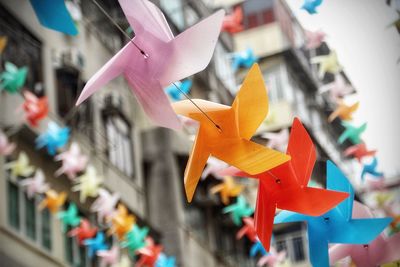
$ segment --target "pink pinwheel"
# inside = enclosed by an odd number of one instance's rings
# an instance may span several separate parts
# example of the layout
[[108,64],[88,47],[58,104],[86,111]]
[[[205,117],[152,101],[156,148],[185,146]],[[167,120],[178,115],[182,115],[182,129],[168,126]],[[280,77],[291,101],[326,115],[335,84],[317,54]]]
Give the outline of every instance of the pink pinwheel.
[[26,187],[27,192],[27,196],[31,199],[34,195],[35,194],[40,194],[44,193],[49,189],[49,185],[45,182],[45,177],[42,170],[41,169],[37,169],[35,174],[33,177],[24,179],[25,180],[20,181],[21,186]]
[[207,162],[206,168],[204,170],[201,177],[202,179],[203,180],[207,178],[210,174],[214,176],[214,177],[218,179],[222,179],[224,177],[219,174],[219,172],[222,170],[228,167],[228,164],[224,162],[213,157],[210,157]]
[[267,146],[273,149],[276,149],[282,152],[285,151],[288,143],[289,137],[289,132],[287,128],[284,128],[286,129],[282,129],[279,133],[274,133],[270,132],[262,134],[261,137],[269,139]]
[[[390,263],[397,260],[400,260],[400,232],[390,237],[387,237],[382,233],[373,241],[369,244],[361,245],[337,244],[330,248],[329,251],[330,264],[332,265],[341,259],[350,256],[352,260],[356,265],[356,266],[371,267],[379,266],[386,263]],[[372,218],[373,216],[369,208],[357,202],[354,202],[353,211],[353,216],[357,218]]]
[[254,219],[251,217],[246,217],[242,219],[244,223],[244,226],[237,232],[236,237],[237,240],[241,239],[245,234],[249,240],[253,242],[257,242],[257,236],[254,224]]
[[286,251],[283,251],[277,252],[275,248],[273,247],[271,247],[269,252],[265,255],[264,255],[258,260],[257,265],[259,267],[261,267],[267,265],[268,267],[272,267],[276,266],[280,263],[284,262],[286,258]]
[[100,257],[101,258],[100,263],[100,267],[111,266],[113,266],[118,263],[120,252],[120,250],[118,246],[114,244],[110,250],[105,250],[99,251],[96,253],[98,257]]
[[337,101],[344,97],[346,95],[351,94],[354,90],[354,89],[350,84],[346,83],[345,79],[343,78],[341,74],[337,74],[336,73],[334,82],[325,85],[320,88],[319,92],[322,93],[330,91],[329,92],[330,96],[332,100]]
[[78,144],[74,142],[75,143],[72,143],[68,151],[63,152],[57,155],[55,158],[56,161],[62,161],[62,166],[55,172],[56,176],[60,176],[62,174],[66,174],[67,176],[70,180],[74,180],[77,176],[78,173],[84,171],[88,162],[88,158],[86,155],[82,155]]
[[0,130],[0,155],[4,156],[8,156],[9,155],[13,152],[16,146],[14,143],[10,143],[7,136]]
[[123,74],[144,110],[151,119],[160,126],[177,129],[181,127],[180,121],[172,108],[163,88],[174,82],[192,75],[204,69],[211,59],[220,31],[224,14],[223,10],[219,11],[180,34],[175,39],[162,13],[154,4],[147,0],[118,0],[125,15],[136,36],[124,47],[88,81],[77,102],[78,105],[99,89],[118,76]]
[[306,38],[306,48],[309,49],[315,49],[321,46],[322,43],[324,42],[326,35],[325,33],[319,30],[314,32],[306,30],[305,32]]
[[93,203],[90,209],[91,209],[92,212],[97,212],[98,221],[101,222],[106,218],[111,216],[114,213],[116,204],[118,203],[119,197],[120,197],[118,193],[113,193],[112,195],[106,190],[102,188],[100,188],[98,192],[99,196],[98,197]]

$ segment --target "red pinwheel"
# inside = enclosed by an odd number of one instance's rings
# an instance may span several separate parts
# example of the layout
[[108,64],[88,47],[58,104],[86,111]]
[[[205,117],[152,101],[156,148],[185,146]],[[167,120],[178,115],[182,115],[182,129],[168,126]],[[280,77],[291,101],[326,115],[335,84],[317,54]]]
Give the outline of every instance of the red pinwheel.
[[138,254],[140,255],[140,259],[138,261],[135,266],[138,267],[145,266],[150,267],[154,267],[159,256],[163,249],[163,246],[159,245],[156,245],[154,241],[151,237],[146,238],[146,240],[147,246],[138,250]]
[[223,31],[231,33],[231,34],[239,32],[243,30],[244,28],[242,24],[243,18],[243,12],[241,7],[237,6],[232,13],[225,16],[222,24],[222,28],[221,31]]
[[348,148],[344,151],[344,155],[348,157],[351,156],[355,158],[360,162],[361,162],[362,158],[369,156],[373,156],[376,154],[376,150],[368,150],[366,145],[365,143],[361,143],[352,146]]
[[83,241],[87,239],[94,238],[96,235],[97,231],[97,227],[92,227],[90,223],[87,219],[82,219],[79,226],[74,228],[70,231],[68,233],[69,236],[72,237],[76,237],[77,241],[78,241],[79,245],[84,246]]
[[35,95],[32,93],[28,91],[24,91],[23,96],[24,94],[25,101],[22,106],[22,107],[25,112],[25,118],[28,123],[33,127],[37,127],[40,120],[44,119],[48,114],[49,110],[48,101],[47,97],[45,96],[39,98]]
[[244,223],[244,226],[237,232],[236,237],[237,240],[241,239],[245,234],[249,240],[253,242],[256,242],[257,240],[257,236],[256,231],[254,225],[254,219],[251,217],[246,217],[242,219]]

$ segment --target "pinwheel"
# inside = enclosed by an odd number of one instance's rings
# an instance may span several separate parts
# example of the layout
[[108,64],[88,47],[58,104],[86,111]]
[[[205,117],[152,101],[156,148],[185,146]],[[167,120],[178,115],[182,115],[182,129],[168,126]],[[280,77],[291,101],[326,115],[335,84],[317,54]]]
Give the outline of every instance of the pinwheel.
[[322,4],[322,0],[305,0],[301,8],[305,10],[310,14],[315,14],[317,13],[316,8]]
[[231,197],[235,197],[239,195],[243,190],[245,186],[235,183],[235,182],[233,178],[229,176],[225,176],[223,182],[211,188],[210,190],[211,194],[220,193],[221,199],[223,204],[225,205],[229,204],[230,200]]
[[341,144],[345,142],[345,141],[349,139],[353,144],[360,144],[362,141],[360,135],[365,131],[367,127],[367,123],[365,123],[358,127],[356,127],[351,124],[347,122],[343,121],[342,124],[345,128],[345,131],[340,135],[338,139],[338,143]]
[[11,179],[14,180],[18,177],[22,176],[23,177],[27,177],[33,174],[33,173],[35,169],[33,166],[29,165],[29,159],[25,152],[20,152],[18,156],[17,160],[9,162],[5,164],[5,169],[7,170],[11,170]]
[[93,166],[90,165],[86,170],[86,172],[82,175],[77,178],[77,180],[71,190],[75,192],[78,191],[80,192],[80,200],[82,204],[86,201],[87,197],[96,197],[98,194],[99,189],[103,181],[103,180],[102,176],[97,175],[96,170]]
[[35,141],[37,150],[38,149],[42,149],[40,148],[46,147],[49,154],[53,156],[57,153],[57,149],[63,148],[68,142],[70,133],[70,129],[67,127],[61,127],[51,120],[48,124],[48,127],[46,131],[38,136]]
[[58,220],[59,218],[62,222],[63,226],[63,232],[67,232],[65,231],[69,228],[67,227],[70,226],[74,227],[80,224],[81,219],[82,218],[78,216],[78,210],[75,204],[73,203],[69,204],[69,205],[67,210],[58,212],[57,214]]
[[160,253],[155,265],[155,267],[176,267],[176,261],[175,257],[169,257],[165,254],[164,253]]
[[271,170],[255,175],[248,174],[233,168],[229,168],[223,171],[223,174],[230,175],[256,178],[260,180],[259,184],[255,216],[255,227],[259,238],[265,248],[269,250],[273,224],[273,219],[277,208],[294,211],[313,216],[317,216],[321,215],[334,207],[348,196],[348,193],[338,192],[317,188],[307,187],[316,159],[316,151],[312,141],[306,130],[299,120],[295,118],[291,130],[287,152],[292,158],[290,161]]
[[96,253],[99,258],[100,256],[100,267],[111,266],[115,266],[118,262],[119,257],[120,253],[120,249],[118,245],[113,245],[111,249],[109,250],[105,250],[99,251]]
[[146,240],[146,245],[145,247],[138,250],[138,255],[139,253],[140,257],[136,264],[136,267],[149,266],[155,266],[156,263],[159,256],[163,249],[164,248],[160,245],[156,245],[154,241],[151,237],[147,237]]
[[28,71],[28,68],[26,67],[19,68],[10,62],[6,62],[5,65],[5,71],[0,74],[0,92],[3,90],[13,94],[19,92],[22,87],[24,86],[26,79]]
[[0,39],[0,55],[2,54],[7,45],[8,41],[8,37],[6,36],[1,36]]
[[220,175],[219,176],[219,171],[229,166],[226,163],[213,157],[211,157],[207,160],[207,164],[201,176],[202,180],[206,179],[209,175],[213,175],[214,177],[218,179],[222,179],[224,177]]
[[33,177],[25,179],[21,181],[20,182],[21,186],[26,187],[27,195],[30,200],[35,194],[40,194],[44,193],[49,189],[49,185],[45,182],[45,177],[43,172],[41,169],[37,169],[35,174]]
[[324,93],[329,91],[330,97],[333,101],[338,101],[345,96],[353,92],[355,90],[354,89],[351,85],[347,83],[341,74],[336,74],[335,76],[335,80],[332,82],[321,87],[319,90],[320,93]]
[[349,106],[342,102],[341,102],[334,112],[332,112],[328,118],[328,121],[331,122],[338,117],[342,120],[352,120],[352,114],[357,110],[359,106],[359,102],[357,102],[354,104]]
[[118,204],[117,211],[112,217],[111,220],[111,226],[108,232],[108,234],[116,234],[119,240],[122,240],[125,236],[132,228],[136,221],[136,219],[134,215],[128,213],[126,206],[122,204]]
[[56,213],[64,204],[67,196],[66,192],[57,193],[56,191],[50,189],[45,193],[46,197],[45,198],[39,205],[39,210],[41,210],[45,208],[49,209],[52,214]]
[[265,249],[262,244],[258,239],[251,247],[250,250],[250,256],[253,257],[257,256],[258,254],[263,255],[261,256],[267,255],[268,252]]
[[281,223],[307,221],[310,259],[313,266],[329,266],[328,243],[353,244],[359,244],[361,245],[368,244],[372,241],[388,226],[392,219],[390,218],[378,218],[356,219],[352,219],[352,212],[354,197],[354,191],[350,183],[344,175],[332,162],[327,161],[327,189],[347,191],[351,195],[346,200],[331,210],[321,216],[315,217],[287,211],[280,212],[275,218],[275,223]]
[[115,207],[118,202],[120,197],[118,192],[112,194],[112,195],[106,190],[102,188],[101,187],[98,191],[98,197],[93,203],[90,208],[91,211],[97,213],[98,222],[102,222],[105,218],[109,217],[114,213]]
[[335,51],[331,51],[330,54],[321,56],[317,56],[313,58],[311,58],[311,63],[314,64],[319,64],[319,77],[322,79],[326,73],[338,74],[342,68],[339,64],[338,61],[337,55]]
[[70,35],[77,35],[78,32],[72,19],[66,7],[64,0],[30,0],[32,6],[41,25],[47,28],[64,33]]
[[242,218],[245,217],[251,216],[254,212],[253,208],[248,204],[244,197],[240,195],[237,199],[237,203],[228,206],[223,209],[223,213],[230,213],[233,221],[236,225],[241,225],[242,223]]
[[129,257],[129,256],[126,255],[122,255],[120,260],[118,260],[120,261],[111,267],[131,267],[132,265],[131,261]]
[[11,143],[6,135],[0,130],[0,155],[5,156],[9,156],[14,151],[16,146],[15,143]]
[[361,177],[362,181],[364,181],[366,173],[373,176],[379,178],[383,177],[383,173],[376,170],[378,163],[378,161],[376,157],[374,157],[371,163],[367,164],[363,164],[363,168],[362,170]]
[[33,127],[37,127],[38,126],[40,121],[47,117],[49,111],[48,100],[46,96],[44,96],[39,98],[35,95],[29,91],[24,91],[23,93],[25,100],[23,104],[22,103],[22,107],[25,112],[25,118],[28,123]]
[[188,94],[190,91],[192,85],[192,81],[187,79],[181,82],[179,81],[169,86],[165,89],[166,92],[173,101],[178,101],[184,99],[185,95],[183,94]]
[[250,70],[241,87],[232,106],[227,106],[203,100],[197,99],[193,100],[202,110],[205,114],[200,111],[188,100],[173,103],[173,107],[177,114],[184,115],[200,122],[200,125],[195,142],[186,167],[184,180],[187,199],[190,203],[192,199],[197,185],[204,168],[210,155],[215,157],[249,173],[254,174],[273,168],[289,160],[290,157],[282,153],[270,149],[249,140],[265,118],[268,112],[268,98],[267,93],[260,69],[256,63]]
[[258,260],[257,265],[259,267],[265,266],[266,265],[269,267],[273,267],[277,266],[281,263],[285,261],[286,257],[286,251],[282,251],[278,252],[276,250],[274,247],[271,247],[270,251],[265,255],[264,255]]
[[[329,257],[331,266],[341,259],[350,256],[352,260],[357,266],[370,267],[380,266],[386,263],[390,263],[400,259],[400,233],[399,233],[387,238],[384,234],[381,234],[369,244],[339,244],[335,245],[329,249]],[[353,217],[362,218],[373,218],[372,214],[367,207],[359,203],[355,202],[354,205]]]
[[144,247],[145,247],[145,239],[149,231],[150,230],[146,227],[141,228],[136,224],[135,224],[130,231],[126,234],[125,239],[121,244],[123,248],[126,248],[133,254],[138,250]]
[[258,59],[254,54],[253,50],[251,48],[247,48],[246,50],[239,52],[233,53],[232,56],[232,64],[231,66],[233,71],[235,71],[239,69],[240,68],[249,68],[255,63],[259,60]]
[[83,241],[83,244],[87,247],[88,251],[88,256],[91,258],[97,254],[97,252],[101,251],[105,251],[108,250],[108,246],[105,242],[105,236],[103,232],[97,232],[95,238],[87,239]]
[[84,240],[92,238],[96,236],[97,231],[97,227],[92,227],[90,223],[87,219],[81,219],[80,222],[79,226],[74,228],[68,232],[68,236],[72,237],[76,237],[77,240],[79,245],[84,245]]
[[289,137],[289,132],[287,128],[283,129],[280,132],[276,133],[268,132],[261,135],[261,137],[269,139],[267,145],[269,147],[273,149],[276,149],[280,151],[285,151],[286,149]]
[[244,226],[238,231],[236,235],[236,239],[241,239],[245,234],[249,240],[253,242],[256,242],[257,238],[258,240],[254,224],[254,219],[250,217],[245,217],[241,219],[244,223]]
[[306,30],[305,32],[306,38],[306,48],[310,50],[310,49],[314,49],[319,48],[324,41],[326,36],[327,35],[323,32],[319,30],[314,32]]
[[[146,114],[157,124],[164,127],[179,129],[181,125],[178,118],[172,109],[168,98],[162,89],[174,82],[192,75],[204,69],[210,61],[219,35],[224,14],[223,10],[219,11],[180,34],[175,39],[161,11],[154,4],[147,0],[118,0],[131,27],[134,29],[136,36],[123,48],[87,82],[77,102],[78,105],[110,81],[123,74]],[[197,52],[193,58],[193,51]]]
[[347,157],[352,156],[358,160],[361,164],[361,161],[364,157],[373,156],[375,155],[377,151],[375,150],[368,150],[366,144],[364,143],[360,143],[347,148],[344,152],[344,155]]
[[78,144],[74,142],[70,145],[70,146],[69,150],[63,152],[57,155],[55,158],[56,161],[62,161],[62,166],[55,172],[56,176],[60,176],[61,174],[65,174],[70,180],[74,180],[79,172],[80,172],[84,171],[87,165],[88,161],[88,157],[85,155],[81,154],[80,148]]
[[223,20],[222,27],[221,31],[226,32],[233,34],[242,31],[244,28],[242,24],[243,18],[243,12],[241,6],[237,6],[236,8],[235,6],[233,13],[225,15],[225,16]]

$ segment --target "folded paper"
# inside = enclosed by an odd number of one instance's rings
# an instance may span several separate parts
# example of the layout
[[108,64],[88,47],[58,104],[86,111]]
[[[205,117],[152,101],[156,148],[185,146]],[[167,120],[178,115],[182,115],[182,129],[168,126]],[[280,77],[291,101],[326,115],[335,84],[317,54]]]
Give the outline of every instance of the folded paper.
[[213,186],[209,191],[213,194],[218,193],[220,194],[222,203],[225,205],[229,204],[230,200],[231,197],[235,197],[237,196],[243,191],[244,187],[243,185],[238,184],[234,181],[233,177],[227,176],[223,177],[223,182],[217,185]]
[[120,197],[119,193],[116,192],[112,194],[105,189],[101,187],[98,191],[98,196],[91,206],[90,209],[92,212],[96,212],[98,221],[100,223],[104,221],[104,219],[111,217],[114,213],[116,204],[118,203]]
[[9,162],[5,164],[5,169],[11,171],[11,179],[15,181],[17,177],[27,177],[33,174],[33,173],[35,169],[34,167],[30,165],[28,156],[27,156],[25,152],[20,152],[18,156],[17,160]]
[[105,234],[102,232],[97,232],[96,236],[93,238],[84,240],[83,244],[87,247],[88,253],[89,258],[93,258],[97,253],[97,252],[104,251],[108,250],[108,246],[105,242]]
[[341,144],[345,142],[346,140],[350,140],[353,144],[358,144],[362,142],[361,138],[361,134],[365,131],[367,127],[367,123],[365,123],[358,127],[354,126],[351,124],[347,122],[343,121],[342,124],[345,128],[344,132],[340,135],[338,139],[338,143]]
[[154,240],[150,237],[146,238],[146,245],[145,247],[138,250],[138,255],[139,253],[140,257],[136,264],[136,267],[149,266],[155,266],[156,263],[159,256],[163,249],[164,248],[160,245],[155,244]]
[[41,97],[39,98],[35,95],[29,91],[24,91],[23,93],[25,101],[24,102],[22,106],[23,109],[25,113],[25,119],[28,124],[33,127],[37,127],[38,126],[40,121],[47,117],[49,111],[48,100],[46,96]]
[[11,155],[13,151],[14,151],[16,147],[15,143],[11,143],[8,138],[3,131],[0,130],[0,155],[3,156],[7,156]]
[[113,266],[117,264],[119,260],[120,253],[120,249],[118,245],[113,245],[111,249],[107,250],[98,251],[96,254],[100,259],[100,267]]
[[39,210],[41,210],[45,208],[49,209],[50,212],[54,214],[55,213],[63,206],[66,200],[67,194],[66,192],[57,193],[57,192],[51,189],[45,193],[45,197],[39,205]]
[[355,158],[361,163],[361,161],[364,157],[368,157],[373,156],[375,155],[377,151],[375,150],[368,150],[366,144],[364,143],[360,143],[347,148],[344,152],[344,154],[346,157],[350,157],[351,156]]
[[384,174],[383,173],[376,170],[377,169],[378,161],[376,157],[374,157],[372,161],[368,164],[363,164],[363,166],[361,176],[361,180],[364,181],[366,173],[367,174],[368,174],[377,178],[379,178],[383,177]]
[[26,189],[27,195],[30,200],[36,194],[42,194],[46,192],[49,188],[49,186],[45,181],[45,177],[43,172],[41,169],[37,169],[35,174],[33,177],[25,179],[20,181],[21,186],[25,187]]
[[359,106],[359,102],[357,102],[352,105],[346,105],[345,103],[341,102],[335,110],[336,111],[332,112],[328,118],[328,121],[331,122],[338,117],[342,120],[347,120],[345,121],[351,120],[353,119],[352,114],[357,110]]
[[12,63],[10,62],[6,62],[5,65],[5,71],[0,74],[0,92],[3,90],[13,94],[18,93],[24,85],[26,81],[28,70],[28,68],[26,67],[19,68]]
[[233,53],[232,56],[232,64],[231,66],[233,71],[235,71],[239,69],[240,68],[248,68],[252,67],[252,65],[258,61],[258,59],[254,54],[253,50],[251,48],[247,48],[246,50],[239,52]]
[[56,154],[57,150],[62,148],[67,145],[70,135],[70,129],[67,127],[61,127],[56,123],[52,121],[51,120],[48,124],[47,130],[39,135],[35,141],[37,150],[38,149],[42,149],[40,148],[46,147],[49,154],[53,156]]
[[81,192],[80,193],[80,203],[84,203],[88,197],[96,197],[98,196],[98,192],[100,187],[103,182],[103,177],[98,175],[95,168],[93,166],[89,165],[86,170],[86,171],[83,175],[79,176],[75,182],[75,184],[72,188],[72,191],[76,192],[77,191]]
[[130,231],[126,234],[125,239],[121,244],[122,248],[127,248],[129,252],[133,255],[140,249],[146,246],[145,240],[148,234],[149,230],[147,227],[140,228],[137,224],[135,224]]
[[125,235],[131,230],[136,221],[136,217],[131,214],[129,214],[128,210],[125,205],[121,204],[118,204],[117,210],[111,219],[111,226],[108,232],[108,234],[115,234],[118,238],[120,240],[124,239]]
[[233,12],[229,14],[225,15],[222,25],[222,30],[220,31],[227,32],[233,34],[242,31],[244,28],[242,22],[243,24],[243,11],[241,7],[242,6],[236,6]]
[[356,90],[349,84],[346,82],[342,75],[338,73],[338,74],[335,75],[335,77],[334,81],[328,84],[323,85],[319,90],[320,94],[321,93],[329,92],[330,97],[332,101],[338,101],[345,96],[352,93],[352,92]]
[[68,236],[73,237],[75,237],[78,242],[79,245],[82,246],[84,245],[84,240],[94,238],[96,235],[98,229],[90,224],[90,222],[86,219],[81,219],[79,226],[78,226],[74,228],[68,232]]
[[244,226],[237,232],[236,237],[237,240],[241,239],[245,234],[246,236],[250,241],[255,242],[257,241],[257,236],[254,224],[254,219],[251,217],[245,217],[241,219],[243,220]]
[[310,14],[315,14],[317,13],[316,8],[322,4],[322,0],[305,0],[301,8],[305,10]]
[[156,262],[155,267],[176,267],[176,260],[174,256],[169,257],[164,253],[160,253],[160,254]]
[[64,211],[61,211],[57,213],[57,217],[61,220],[63,227],[63,233],[64,231],[65,233],[69,226],[74,227],[79,225],[81,220],[80,216],[78,216],[78,211],[77,207],[74,203],[70,203],[72,204],[69,204],[68,209]]
[[324,41],[326,36],[327,35],[323,32],[319,30],[317,31],[310,31],[306,30],[305,32],[306,38],[306,48],[309,49],[315,49],[320,47]]
[[322,79],[325,75],[325,73],[337,74],[341,71],[342,67],[339,65],[337,55],[335,51],[331,51],[328,55],[318,56],[311,58],[311,63],[314,64],[319,64],[319,77]]
[[239,196],[237,199],[236,203],[232,204],[228,206],[223,209],[223,213],[230,213],[233,221],[238,226],[242,224],[242,218],[250,216],[254,213],[253,207],[252,209],[243,196]]
[[67,175],[68,178],[73,181],[77,177],[78,173],[84,171],[87,165],[88,161],[88,156],[82,154],[79,147],[78,143],[74,142],[70,145],[68,150],[58,154],[55,158],[56,161],[62,161],[62,166],[56,171],[55,176],[59,176],[63,174]]
[[268,254],[268,253],[265,249],[262,244],[258,239],[251,247],[250,250],[250,257],[254,257],[258,255],[259,255],[263,256]]

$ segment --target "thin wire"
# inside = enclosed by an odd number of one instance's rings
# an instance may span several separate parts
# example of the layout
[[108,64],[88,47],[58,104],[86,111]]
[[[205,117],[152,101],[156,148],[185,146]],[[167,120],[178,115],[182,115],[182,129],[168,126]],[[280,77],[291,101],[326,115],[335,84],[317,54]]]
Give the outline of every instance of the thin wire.
[[[142,50],[139,46],[135,44],[131,38],[118,24],[96,0],[92,0],[92,1],[102,12],[117,28],[125,37],[129,39],[132,44],[139,50],[141,54],[143,54],[145,58],[148,58],[149,56],[146,52]],[[195,102],[183,91],[174,83],[171,83],[195,106],[210,122],[212,122],[214,125],[218,130],[218,131],[222,132],[222,131],[221,127],[212,120]]]

